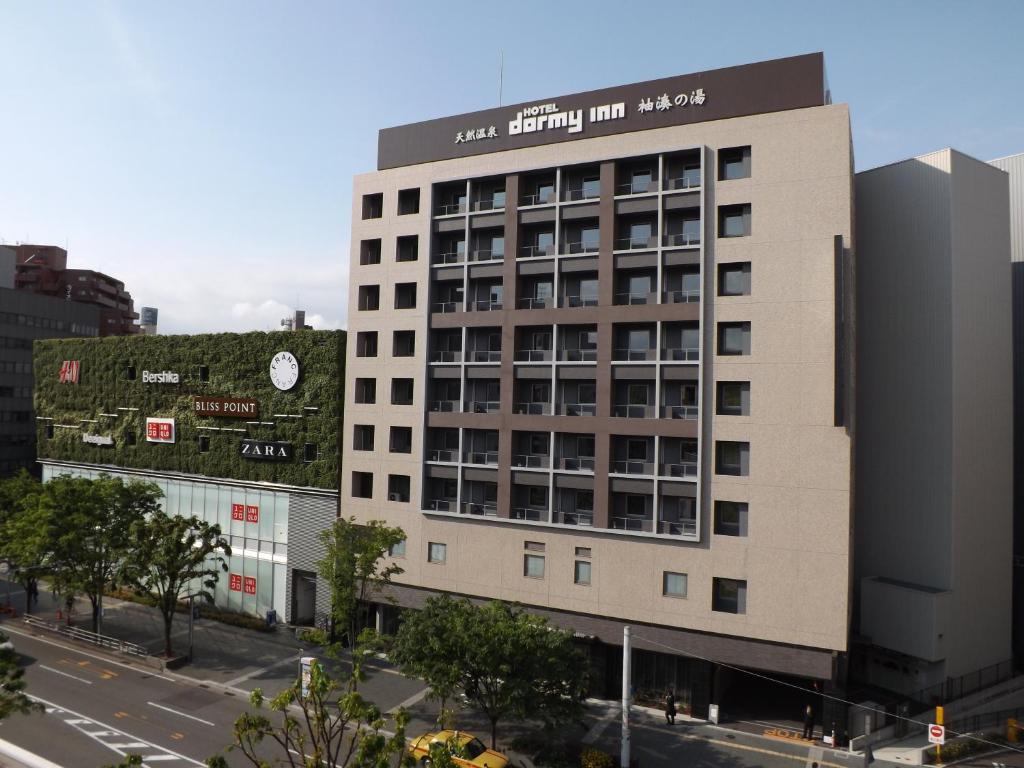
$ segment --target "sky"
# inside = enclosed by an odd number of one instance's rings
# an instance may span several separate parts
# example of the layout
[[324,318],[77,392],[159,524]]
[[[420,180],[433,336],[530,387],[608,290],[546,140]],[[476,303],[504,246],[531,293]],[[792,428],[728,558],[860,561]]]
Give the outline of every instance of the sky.
[[1024,2],[796,1],[746,2],[555,0],[500,3],[264,1],[0,0],[0,243],[29,242],[67,246],[70,267],[100,270],[123,280],[138,306],[158,306],[161,333],[272,330],[296,307],[319,329],[346,326],[352,176],[375,169],[377,130],[385,127],[497,106],[499,50],[504,53],[503,104],[536,101],[569,93],[823,50],[834,102],[849,103],[858,171],[949,146],[984,160],[1024,152],[1024,57],[1019,46]]

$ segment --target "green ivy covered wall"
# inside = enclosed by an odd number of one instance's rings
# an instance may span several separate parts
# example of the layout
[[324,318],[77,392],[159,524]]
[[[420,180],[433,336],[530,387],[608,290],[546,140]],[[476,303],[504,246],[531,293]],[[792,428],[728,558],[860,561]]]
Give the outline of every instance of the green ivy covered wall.
[[[211,477],[329,489],[338,489],[346,336],[344,331],[308,331],[180,336],[139,336],[35,341],[34,349],[35,402],[38,458],[193,474]],[[233,418],[195,415],[194,396],[255,399],[259,408],[259,417]],[[290,443],[295,455],[288,461],[251,459],[239,454],[242,439]],[[289,351],[299,363],[299,381],[288,391],[279,390],[270,380],[270,364],[276,352]],[[146,441],[146,417],[174,418],[176,435],[173,445]],[[143,382],[143,371],[178,373],[179,384]],[[64,383],[60,378],[63,361],[78,361],[78,383]],[[82,440],[84,434],[113,438],[113,445],[93,445]],[[306,456],[305,445],[315,446],[315,455]],[[206,436],[206,450],[201,450],[200,436]]]

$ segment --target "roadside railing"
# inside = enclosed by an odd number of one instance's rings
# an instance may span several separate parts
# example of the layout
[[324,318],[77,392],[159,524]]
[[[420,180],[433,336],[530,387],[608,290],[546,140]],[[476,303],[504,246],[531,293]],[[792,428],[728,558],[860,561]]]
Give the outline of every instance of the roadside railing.
[[24,615],[24,623],[33,628],[53,632],[69,638],[128,655],[145,658],[149,658],[150,654],[145,648],[134,643],[107,636],[102,635],[76,627],[58,623],[52,623],[32,615]]

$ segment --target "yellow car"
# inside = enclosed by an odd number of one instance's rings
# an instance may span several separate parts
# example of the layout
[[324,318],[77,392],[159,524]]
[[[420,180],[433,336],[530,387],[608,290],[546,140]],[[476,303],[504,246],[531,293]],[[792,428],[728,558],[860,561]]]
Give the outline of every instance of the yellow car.
[[408,752],[412,756],[418,759],[418,765],[426,768],[432,764],[429,756],[431,744],[442,745],[450,750],[455,764],[463,768],[506,768],[510,760],[505,755],[487,748],[481,740],[469,733],[451,730],[443,730],[435,732],[431,732],[411,741]]

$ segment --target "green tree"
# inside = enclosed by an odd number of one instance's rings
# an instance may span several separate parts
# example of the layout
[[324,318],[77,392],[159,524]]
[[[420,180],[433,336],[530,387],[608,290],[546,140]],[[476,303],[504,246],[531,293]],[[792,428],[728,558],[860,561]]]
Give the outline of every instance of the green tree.
[[220,573],[228,571],[228,566],[221,554],[231,556],[231,550],[218,525],[206,522],[196,517],[170,516],[162,511],[155,511],[147,518],[135,522],[131,528],[132,551],[128,556],[122,573],[123,579],[140,593],[155,595],[164,623],[165,656],[172,655],[172,625],[179,601],[188,594],[212,604],[214,600],[213,593]]
[[338,518],[330,528],[321,534],[326,556],[318,562],[319,575],[328,583],[331,594],[331,641],[335,639],[337,630],[345,632],[350,645],[354,646],[359,636],[361,612],[372,599],[381,595],[393,576],[403,573],[403,569],[396,564],[382,562],[393,546],[403,541],[406,537],[401,528],[387,526],[384,521],[373,520],[364,525],[357,524],[354,518]]
[[0,650],[0,720],[17,713],[26,714],[43,711],[42,707],[33,701],[24,693],[25,683],[23,677],[24,671],[17,662],[14,651],[8,649]]
[[[393,654],[403,673],[423,677],[437,696],[450,694],[452,680],[456,679],[467,698],[481,710],[491,723],[491,748],[496,748],[498,722],[509,717],[541,720],[546,727],[561,726],[581,719],[586,688],[587,669],[585,659],[575,648],[571,633],[548,626],[546,619],[526,613],[518,607],[497,600],[477,607],[465,599],[455,600],[443,597],[428,600],[424,611],[429,617],[421,622],[414,613],[405,619],[396,637]],[[440,628],[445,634],[442,644],[435,644],[422,632]]]
[[91,602],[93,631],[98,631],[100,599],[105,589],[116,584],[134,544],[131,534],[133,525],[158,512],[162,491],[153,483],[124,482],[119,478],[102,475],[96,479],[57,477],[43,485],[39,506],[28,521],[45,527],[45,542],[47,569],[51,576],[55,589],[63,594],[84,593]]
[[26,592],[26,612],[30,613],[32,606],[31,595],[36,592],[36,582],[41,570],[41,564],[45,554],[45,531],[34,525],[25,523],[36,516],[32,513],[38,508],[41,489],[40,483],[25,471],[21,471],[14,476],[0,480],[0,561],[7,561],[11,570],[10,579],[18,582]]
[[[344,683],[331,678],[318,662],[312,664],[305,697],[298,682],[268,701],[259,688],[249,697],[253,709],[239,716],[233,727],[234,742],[224,753],[240,752],[249,763],[258,768],[271,768],[275,766],[302,766],[306,768],[386,768],[397,765],[408,766],[413,763],[405,754],[405,727],[409,718],[402,709],[395,716],[395,727],[392,736],[383,732],[385,721],[380,709],[357,693],[356,684],[361,672],[355,660],[353,673]],[[228,768],[224,754],[209,758],[206,764],[212,768]]]

